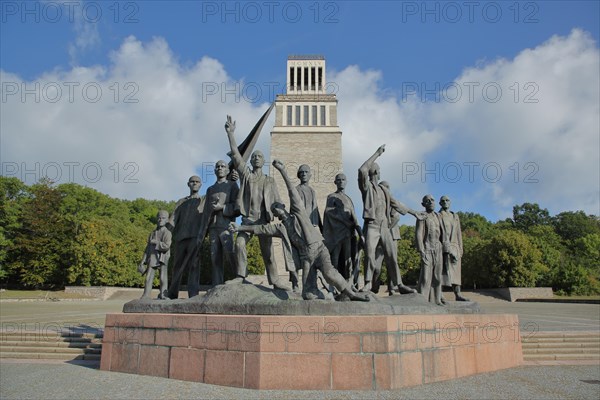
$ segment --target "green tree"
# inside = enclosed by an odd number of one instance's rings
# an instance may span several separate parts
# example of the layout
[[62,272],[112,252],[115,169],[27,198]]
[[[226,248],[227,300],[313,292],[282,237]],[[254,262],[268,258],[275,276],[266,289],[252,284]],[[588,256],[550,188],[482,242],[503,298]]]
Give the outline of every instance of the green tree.
[[139,199],[132,201],[121,200],[112,198],[95,190],[75,184],[65,184],[58,187],[63,195],[61,210],[75,233],[73,240],[73,261],[68,268],[68,275],[66,283],[80,285],[98,285],[139,286],[143,284],[143,278],[137,272],[136,267],[144,251],[148,234],[154,229],[156,222],[156,215],[159,209],[173,209],[175,202],[164,202]]
[[540,225],[547,225],[551,223],[551,219],[547,209],[543,209],[536,203],[524,203],[521,205],[515,205],[513,208],[513,221],[516,228],[524,231],[533,226]]
[[591,276],[590,272],[582,266],[577,264],[573,259],[567,259],[566,261],[557,272],[555,277],[555,281],[553,288],[558,294],[579,295],[591,295],[600,294],[600,285],[598,285],[598,280]]
[[466,288],[485,288],[494,287],[495,283],[494,278],[490,275],[486,266],[486,261],[483,253],[489,244],[489,240],[478,235],[467,236],[463,232],[463,256],[461,260],[462,286]]
[[70,254],[71,246],[70,239],[73,233],[63,214],[60,212],[62,200],[61,193],[46,180],[30,187],[32,197],[24,202],[21,217],[21,225],[16,232],[14,242],[15,260],[10,267],[22,285],[32,288],[51,287],[60,287],[64,280],[67,266],[71,260]]
[[398,264],[400,268],[402,278],[405,284],[410,285],[414,285],[418,283],[420,271],[420,255],[416,248],[415,241],[415,226],[400,225],[400,233],[401,239],[397,241],[398,253]]
[[248,274],[252,274],[261,275],[266,273],[265,265],[261,254],[259,242],[257,236],[253,236],[247,244],[247,254]]
[[587,215],[582,211],[571,212],[567,211],[559,214],[552,218],[552,223],[558,235],[565,241],[574,241],[587,235],[592,234],[600,234],[600,220],[597,216]]
[[549,286],[556,287],[556,281],[558,272],[563,266],[567,260],[568,256],[568,251],[562,243],[560,236],[558,236],[551,225],[537,225],[529,228],[527,235],[532,244],[541,252],[541,263],[547,267],[537,279],[536,286]]
[[67,283],[86,286],[100,286],[104,285],[115,286],[142,286],[143,278],[137,271],[136,267],[141,259],[146,243],[147,237],[150,231],[142,229],[124,221],[115,220],[107,217],[94,217],[82,222],[78,233],[75,238],[74,255],[74,260],[68,268],[68,276]]
[[23,201],[27,198],[28,194],[26,185],[16,178],[0,176],[0,281],[10,278],[8,265],[14,262],[14,241],[16,233],[21,228],[21,217]]
[[600,294],[600,234],[592,233],[575,240],[572,249],[574,262],[578,267],[586,272],[586,285],[579,284],[571,290],[577,294]]
[[485,236],[493,229],[493,224],[486,219],[486,218],[479,214],[471,212],[463,212],[459,211],[457,213],[460,219],[461,229],[463,236]]
[[129,219],[134,225],[143,227],[145,228],[149,226],[155,226],[157,212],[162,209],[168,211],[170,215],[174,210],[176,201],[169,202],[154,200],[147,200],[139,198],[132,201],[125,202],[129,210]]
[[545,272],[547,268],[541,263],[541,252],[531,242],[526,234],[518,231],[504,230],[500,230],[492,237],[487,245],[483,247],[483,253],[482,267],[487,270],[495,287],[534,287],[540,274]]
[[600,270],[600,233],[592,233],[580,238],[575,240],[574,245],[575,254],[583,259],[583,261],[589,269],[593,269]]

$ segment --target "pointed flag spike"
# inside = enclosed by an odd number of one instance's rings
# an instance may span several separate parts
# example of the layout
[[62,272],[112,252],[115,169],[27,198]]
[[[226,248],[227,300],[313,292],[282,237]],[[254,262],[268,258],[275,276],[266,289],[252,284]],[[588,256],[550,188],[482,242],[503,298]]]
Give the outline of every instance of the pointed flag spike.
[[257,122],[250,133],[238,147],[238,149],[244,160],[244,162],[248,160],[250,155],[254,149],[254,147],[258,139],[262,129],[270,113],[273,108],[275,103],[273,102],[263,115]]

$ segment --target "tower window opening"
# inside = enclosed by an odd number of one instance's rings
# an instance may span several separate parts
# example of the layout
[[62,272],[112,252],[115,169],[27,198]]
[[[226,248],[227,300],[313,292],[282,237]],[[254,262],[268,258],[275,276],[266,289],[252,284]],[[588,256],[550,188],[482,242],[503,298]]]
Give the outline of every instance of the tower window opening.
[[318,67],[318,81],[317,86],[318,84],[318,90],[323,90],[323,69],[322,67]]
[[307,91],[308,89],[308,67],[305,67],[304,70],[304,90]]
[[308,126],[309,124],[309,107],[310,106],[306,105],[302,108],[304,108],[304,119],[303,117],[304,126]]
[[295,76],[294,71],[295,73],[295,69],[296,68],[290,67],[290,89],[291,91],[295,90]]

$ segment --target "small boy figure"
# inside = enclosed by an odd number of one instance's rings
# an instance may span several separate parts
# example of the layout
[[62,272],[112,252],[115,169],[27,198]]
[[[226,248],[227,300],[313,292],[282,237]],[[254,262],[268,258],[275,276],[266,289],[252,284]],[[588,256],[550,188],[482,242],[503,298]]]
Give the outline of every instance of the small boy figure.
[[168,267],[168,262],[170,255],[170,250],[172,235],[170,231],[165,226],[169,218],[168,212],[164,210],[160,210],[157,215],[157,228],[150,234],[142,261],[138,267],[138,271],[142,274],[146,274],[145,286],[142,298],[150,298],[150,294],[152,289],[155,272],[156,269],[160,268],[160,291],[158,299],[168,299],[167,295],[168,283],[167,273]]

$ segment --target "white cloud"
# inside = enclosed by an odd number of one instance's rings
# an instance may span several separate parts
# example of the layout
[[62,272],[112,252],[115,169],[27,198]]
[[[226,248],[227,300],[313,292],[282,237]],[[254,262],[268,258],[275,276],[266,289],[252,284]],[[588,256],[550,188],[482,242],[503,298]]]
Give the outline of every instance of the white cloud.
[[[513,205],[529,201],[538,203],[552,212],[581,209],[593,214],[599,212],[599,55],[597,44],[584,32],[574,30],[569,36],[552,38],[534,49],[525,49],[512,60],[501,59],[465,70],[454,82],[464,89],[471,82],[479,83],[470,102],[465,89],[458,102],[421,103],[417,97],[406,101],[382,89],[382,72],[350,66],[340,71],[328,71],[327,79],[338,86],[338,120],[343,133],[344,168],[351,183],[360,164],[385,142],[386,151],[379,161],[384,179],[389,181],[397,197],[412,207],[419,208],[420,199],[427,192],[450,195],[457,209],[474,211],[498,218],[508,217]],[[74,162],[75,180],[116,197],[174,199],[186,195],[186,178],[226,155],[228,146],[223,126],[227,113],[237,120],[237,138],[242,140],[268,105],[253,103],[221,90],[234,88],[236,82],[218,60],[205,56],[193,65],[182,65],[162,37],[144,43],[129,36],[112,55],[108,66],[74,67],[67,71],[50,71],[28,83],[10,72],[1,71],[2,95],[1,125],[3,174],[22,174],[24,167],[32,170],[38,162],[41,170],[28,174],[28,183],[46,167],[49,176],[53,174],[54,162],[61,166],[62,182],[67,181],[69,169],[64,163]],[[403,168],[426,165],[429,169],[437,162],[455,161],[462,166],[463,179],[455,185],[446,181],[435,182],[429,174],[423,182],[419,175],[409,177]],[[504,175],[496,184],[482,180],[481,167],[487,163],[498,163]],[[483,98],[481,89],[488,82],[502,88],[502,96],[496,103]],[[268,153],[272,118],[265,126],[257,147]],[[480,162],[473,184],[469,182],[464,162]],[[356,205],[360,208],[360,198],[356,185],[347,185]],[[535,167],[537,183],[522,183]],[[123,183],[126,175],[135,171],[136,183]],[[98,182],[91,182],[99,165],[103,176]],[[23,95],[23,88],[32,89],[40,96],[37,103],[34,94]],[[96,102],[92,102],[97,87],[101,88],[103,96]],[[62,88],[62,96],[53,103],[55,87]],[[82,167],[88,164],[88,180],[82,179]],[[514,182],[515,162],[519,167],[518,183]],[[69,101],[68,85],[73,86],[73,102]],[[538,103],[525,103],[526,95]],[[515,102],[516,81],[520,89]],[[116,162],[120,175],[115,176]],[[489,97],[495,95],[490,86]]]
[[[419,165],[429,152],[433,151],[441,139],[441,132],[434,128],[427,128],[422,118],[426,112],[426,106],[415,102],[402,104],[400,99],[394,96],[385,94],[381,87],[382,74],[378,71],[362,71],[356,66],[350,66],[341,71],[328,73],[328,82],[334,82],[338,88],[338,120],[342,133],[342,145],[344,169],[351,183],[355,180],[359,166],[374,153],[380,145],[385,144],[387,149],[377,161],[381,168],[382,179],[387,180],[398,199],[415,208],[420,208],[420,199],[428,189],[419,181],[408,183],[408,172],[403,173],[403,168],[407,168],[407,164]],[[355,199],[355,205],[360,209],[360,194],[356,185],[348,185],[348,194]]]
[[[98,23],[91,18],[88,18],[85,12],[72,12],[75,35],[75,41],[68,44],[68,51],[71,65],[77,65],[79,56],[84,53],[98,46],[101,42],[100,36],[98,30]],[[77,5],[77,9],[84,7],[83,0]],[[74,4],[70,2],[69,6],[74,6]],[[62,12],[71,12],[66,9]]]
[[[487,101],[480,91],[475,91],[474,101],[469,102],[466,95],[456,104],[443,102],[432,107],[432,122],[446,131],[444,136],[448,139],[443,145],[459,159],[479,162],[483,165],[494,161],[502,167],[503,177],[498,183],[486,185],[488,195],[498,208],[498,216],[509,216],[512,205],[528,201],[537,203],[555,213],[567,210],[582,209],[590,213],[599,214],[600,102],[599,52],[597,45],[589,35],[579,30],[573,30],[568,37],[554,36],[536,48],[524,50],[512,60],[500,59],[482,67],[466,69],[455,81],[462,85],[466,82],[477,82],[481,88],[490,82],[502,89],[502,97],[496,102]],[[538,180],[537,184],[526,180]],[[490,90],[491,98],[495,94]]]
[[[175,199],[187,194],[186,182],[189,176],[205,168],[211,172],[215,161],[226,156],[228,145],[223,126],[228,113],[237,119],[237,137],[241,140],[268,106],[246,102],[234,96],[203,95],[205,83],[235,87],[223,66],[216,60],[205,57],[189,68],[180,65],[163,39],[157,38],[145,44],[130,36],[111,56],[111,66],[75,67],[65,72],[47,72],[34,81],[26,82],[16,75],[2,71],[3,101],[1,114],[3,174],[24,177],[28,183],[38,180],[45,170],[50,178],[60,173],[59,183],[71,181],[87,185],[110,195],[123,198]],[[54,93],[57,86],[62,92],[60,98]],[[23,89],[35,92],[22,97]],[[95,102],[98,87],[102,96]],[[70,103],[69,84],[73,89]],[[69,172],[74,172],[74,179],[69,179]],[[102,173],[97,182],[97,171]]]
[[[599,214],[600,148],[599,52],[597,45],[588,34],[576,29],[567,37],[554,36],[536,48],[524,50],[512,60],[502,59],[468,68],[448,86],[440,82],[442,90],[438,101],[421,102],[420,95],[405,97],[386,95],[381,87],[382,74],[377,71],[362,71],[353,65],[329,76],[339,87],[339,119],[343,132],[344,169],[352,176],[360,164],[382,143],[387,143],[386,153],[380,159],[383,179],[389,180],[396,195],[410,206],[418,207],[422,195],[431,191],[437,197],[446,194],[450,195],[458,209],[478,211],[493,219],[505,218],[512,215],[512,205],[535,201],[553,213],[582,209],[589,213]],[[423,176],[424,169],[435,170],[436,162],[439,167],[436,173]],[[414,175],[409,174],[408,167],[418,169]],[[456,181],[457,165],[462,177]],[[354,188],[354,197],[359,198],[358,191]]]

